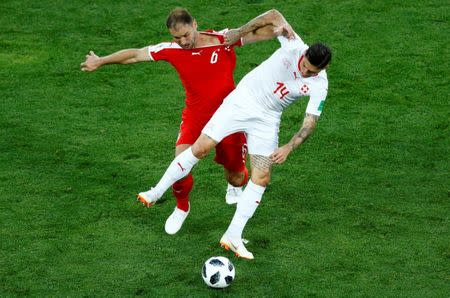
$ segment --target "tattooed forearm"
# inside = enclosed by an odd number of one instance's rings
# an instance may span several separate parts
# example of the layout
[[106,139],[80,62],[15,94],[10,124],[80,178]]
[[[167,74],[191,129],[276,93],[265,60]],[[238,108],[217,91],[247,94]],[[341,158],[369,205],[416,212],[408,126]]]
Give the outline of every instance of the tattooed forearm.
[[277,10],[273,9],[261,15],[260,15],[253,19],[249,22],[238,29],[240,33],[242,36],[248,33],[252,32],[256,32],[258,29],[268,25],[276,26],[280,26],[282,24],[287,23],[283,16]]
[[296,148],[302,144],[312,133],[315,129],[317,125],[318,116],[310,114],[306,114],[304,119],[303,124],[299,131],[293,136],[289,143],[291,147],[292,150]]
[[259,155],[251,155],[251,163],[252,167],[256,168],[263,171],[270,171],[272,166],[272,163],[269,157],[267,157]]

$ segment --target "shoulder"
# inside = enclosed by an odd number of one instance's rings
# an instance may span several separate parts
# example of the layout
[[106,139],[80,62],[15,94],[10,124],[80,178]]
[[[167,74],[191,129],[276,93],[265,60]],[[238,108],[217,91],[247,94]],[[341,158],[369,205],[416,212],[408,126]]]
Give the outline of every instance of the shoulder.
[[299,49],[302,50],[307,48],[308,47],[303,41],[297,33],[295,33],[295,37],[293,39],[289,39],[283,36],[278,36],[277,38],[280,43],[282,49],[283,48],[288,50],[297,49],[295,50]]
[[151,61],[165,60],[169,59],[175,55],[175,53],[179,53],[177,51],[182,49],[177,43],[173,42],[164,42],[154,45],[149,45],[147,48],[147,52],[150,57]]
[[[221,44],[225,42],[225,34],[231,29],[226,28],[219,31],[209,30],[202,31],[203,34],[213,36],[217,38]],[[241,46],[243,45],[242,38],[232,45],[230,46]]]
[[312,95],[318,95],[321,97],[325,97],[328,92],[328,82],[327,75],[325,70],[323,70],[316,76],[312,78],[310,82],[311,92]]
[[320,71],[316,77],[315,76],[315,81],[316,83],[319,87],[328,88],[328,82],[327,73],[325,69],[321,71]]
[[165,49],[181,49],[181,48],[177,43],[173,42],[164,42],[157,44],[148,46],[148,48],[149,52],[153,52],[156,53]]
[[225,29],[220,31],[215,31],[211,29],[206,29],[208,30],[201,31],[200,34],[203,34],[211,37],[215,39],[219,40],[220,43],[223,43],[224,41],[224,36],[227,30],[229,29]]

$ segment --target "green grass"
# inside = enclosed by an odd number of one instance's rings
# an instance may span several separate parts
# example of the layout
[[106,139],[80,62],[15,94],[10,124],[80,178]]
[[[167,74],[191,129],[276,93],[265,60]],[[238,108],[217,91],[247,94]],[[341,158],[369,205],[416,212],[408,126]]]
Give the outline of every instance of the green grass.
[[[250,297],[448,297],[450,293],[450,216],[449,67],[450,57],[448,43],[450,6],[442,1],[265,1],[147,1],[17,1],[3,0],[0,7],[0,296],[45,296]],[[334,49],[334,60],[328,72],[330,84],[328,101],[317,130],[310,140],[290,156],[286,164],[276,167],[261,206],[246,228],[245,237],[251,240],[248,247],[257,257],[250,263],[233,257],[217,245],[230,220],[235,208],[224,204],[224,182],[222,170],[208,158],[196,168],[191,213],[182,230],[175,237],[164,234],[164,223],[175,204],[169,192],[157,206],[146,210],[134,202],[133,194],[146,189],[157,181],[172,158],[184,95],[175,71],[166,63],[145,63],[129,66],[109,66],[94,73],[81,73],[79,66],[89,49],[104,55],[123,48],[140,47],[170,39],[164,25],[166,16],[173,7],[187,5],[198,21],[200,29],[234,27],[273,7],[281,11],[307,43],[323,40]],[[237,269],[236,281],[226,290],[211,290],[204,285],[200,275],[202,262],[213,255],[223,255],[231,258]],[[237,49],[236,81],[266,58],[279,46],[275,40]],[[285,143],[299,127],[306,104],[300,101],[283,114],[280,142]]]

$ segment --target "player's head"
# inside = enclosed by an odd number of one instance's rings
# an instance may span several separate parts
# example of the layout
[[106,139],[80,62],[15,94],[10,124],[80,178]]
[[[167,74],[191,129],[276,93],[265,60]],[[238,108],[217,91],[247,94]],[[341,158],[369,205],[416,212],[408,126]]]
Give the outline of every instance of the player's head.
[[195,47],[197,38],[198,37],[197,24],[195,20],[187,10],[183,8],[176,8],[171,11],[166,21],[166,25],[175,42],[183,48],[186,49],[190,49]]
[[300,63],[300,70],[303,77],[310,77],[318,74],[322,70],[326,68],[329,64],[332,56],[331,49],[327,46],[321,43],[317,43],[312,45],[307,49],[305,53],[304,58]]

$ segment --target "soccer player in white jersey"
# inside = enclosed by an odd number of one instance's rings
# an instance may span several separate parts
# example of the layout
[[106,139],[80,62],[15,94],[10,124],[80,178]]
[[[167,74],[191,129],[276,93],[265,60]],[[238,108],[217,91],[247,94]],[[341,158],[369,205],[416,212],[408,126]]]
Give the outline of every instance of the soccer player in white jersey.
[[[278,37],[281,47],[269,58],[245,76],[234,90],[227,97],[206,125],[197,141],[188,149],[174,159],[157,185],[148,191],[140,194],[149,201],[156,201],[174,182],[188,174],[196,163],[207,155],[225,136],[242,130],[247,136],[248,151],[251,159],[251,178],[238,202],[235,214],[227,230],[220,240],[222,246],[235,252],[237,256],[248,259],[254,259],[253,254],[247,250],[242,241],[242,232],[247,222],[252,216],[260,203],[266,187],[269,182],[272,164],[282,164],[291,152],[305,141],[314,130],[323,108],[327,93],[328,83],[326,69],[331,60],[331,50],[323,44],[318,43],[308,47],[296,33],[294,39],[288,39],[282,35]],[[302,126],[287,144],[278,147],[279,126],[282,112],[286,107],[302,97],[310,97]],[[252,21],[240,28],[230,30],[225,38],[226,43],[231,44],[241,36],[253,30]]]

